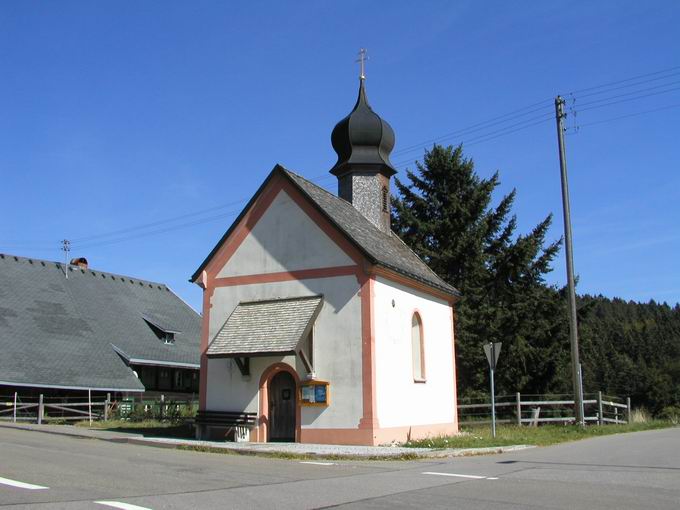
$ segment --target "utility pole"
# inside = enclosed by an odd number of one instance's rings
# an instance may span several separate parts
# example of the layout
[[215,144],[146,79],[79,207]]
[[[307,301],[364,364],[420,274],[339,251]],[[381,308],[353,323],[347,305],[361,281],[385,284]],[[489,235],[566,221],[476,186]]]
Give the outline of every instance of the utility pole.
[[564,110],[565,101],[562,97],[556,96],[555,104],[560,165],[564,226],[565,248],[568,289],[569,312],[570,318],[569,324],[573,386],[575,401],[574,409],[576,422],[581,425],[585,425],[583,413],[583,399],[581,365],[579,359],[578,332],[575,287],[573,267],[573,258],[572,235],[570,213],[570,208],[564,135],[564,121],[566,114]]
[[64,251],[64,271],[66,279],[68,279],[69,254],[70,250],[70,241],[66,239],[65,239],[61,241],[62,245],[62,251]]

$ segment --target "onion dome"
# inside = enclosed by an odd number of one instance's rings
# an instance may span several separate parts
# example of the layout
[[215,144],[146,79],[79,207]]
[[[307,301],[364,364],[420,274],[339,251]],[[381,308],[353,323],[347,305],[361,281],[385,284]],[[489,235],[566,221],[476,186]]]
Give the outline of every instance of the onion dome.
[[364,79],[361,77],[358,99],[351,113],[339,122],[332,131],[331,139],[333,147],[338,155],[338,160],[329,172],[338,177],[353,172],[370,172],[381,173],[388,178],[397,173],[389,159],[389,155],[395,145],[395,137],[394,132],[390,125],[372,110],[366,98]]

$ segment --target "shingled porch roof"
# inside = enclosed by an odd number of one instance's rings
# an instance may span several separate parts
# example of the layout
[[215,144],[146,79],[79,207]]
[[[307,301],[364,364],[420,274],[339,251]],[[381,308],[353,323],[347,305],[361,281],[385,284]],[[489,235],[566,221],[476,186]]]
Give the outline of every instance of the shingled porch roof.
[[219,357],[258,356],[294,353],[298,345],[309,333],[321,309],[323,301],[322,296],[313,296],[246,302],[240,302],[208,347],[207,353],[208,357]]

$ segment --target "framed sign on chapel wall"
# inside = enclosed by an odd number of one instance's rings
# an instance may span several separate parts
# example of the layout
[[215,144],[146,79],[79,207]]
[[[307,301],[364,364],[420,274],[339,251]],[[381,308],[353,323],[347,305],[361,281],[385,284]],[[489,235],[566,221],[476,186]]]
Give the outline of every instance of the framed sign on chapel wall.
[[300,388],[300,402],[302,406],[310,406],[325,407],[329,405],[330,403],[329,382],[325,381],[306,381],[301,383]]

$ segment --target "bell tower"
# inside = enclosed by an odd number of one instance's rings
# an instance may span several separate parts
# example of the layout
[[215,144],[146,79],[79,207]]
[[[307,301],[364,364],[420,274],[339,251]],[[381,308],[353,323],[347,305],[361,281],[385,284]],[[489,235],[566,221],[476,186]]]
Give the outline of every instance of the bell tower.
[[388,157],[395,144],[395,136],[391,126],[371,109],[366,97],[364,68],[365,50],[360,53],[362,63],[358,99],[352,111],[334,127],[331,137],[332,145],[338,156],[338,160],[330,172],[338,178],[338,195],[349,202],[363,215],[377,227],[386,232],[390,233],[390,177],[397,173]]

